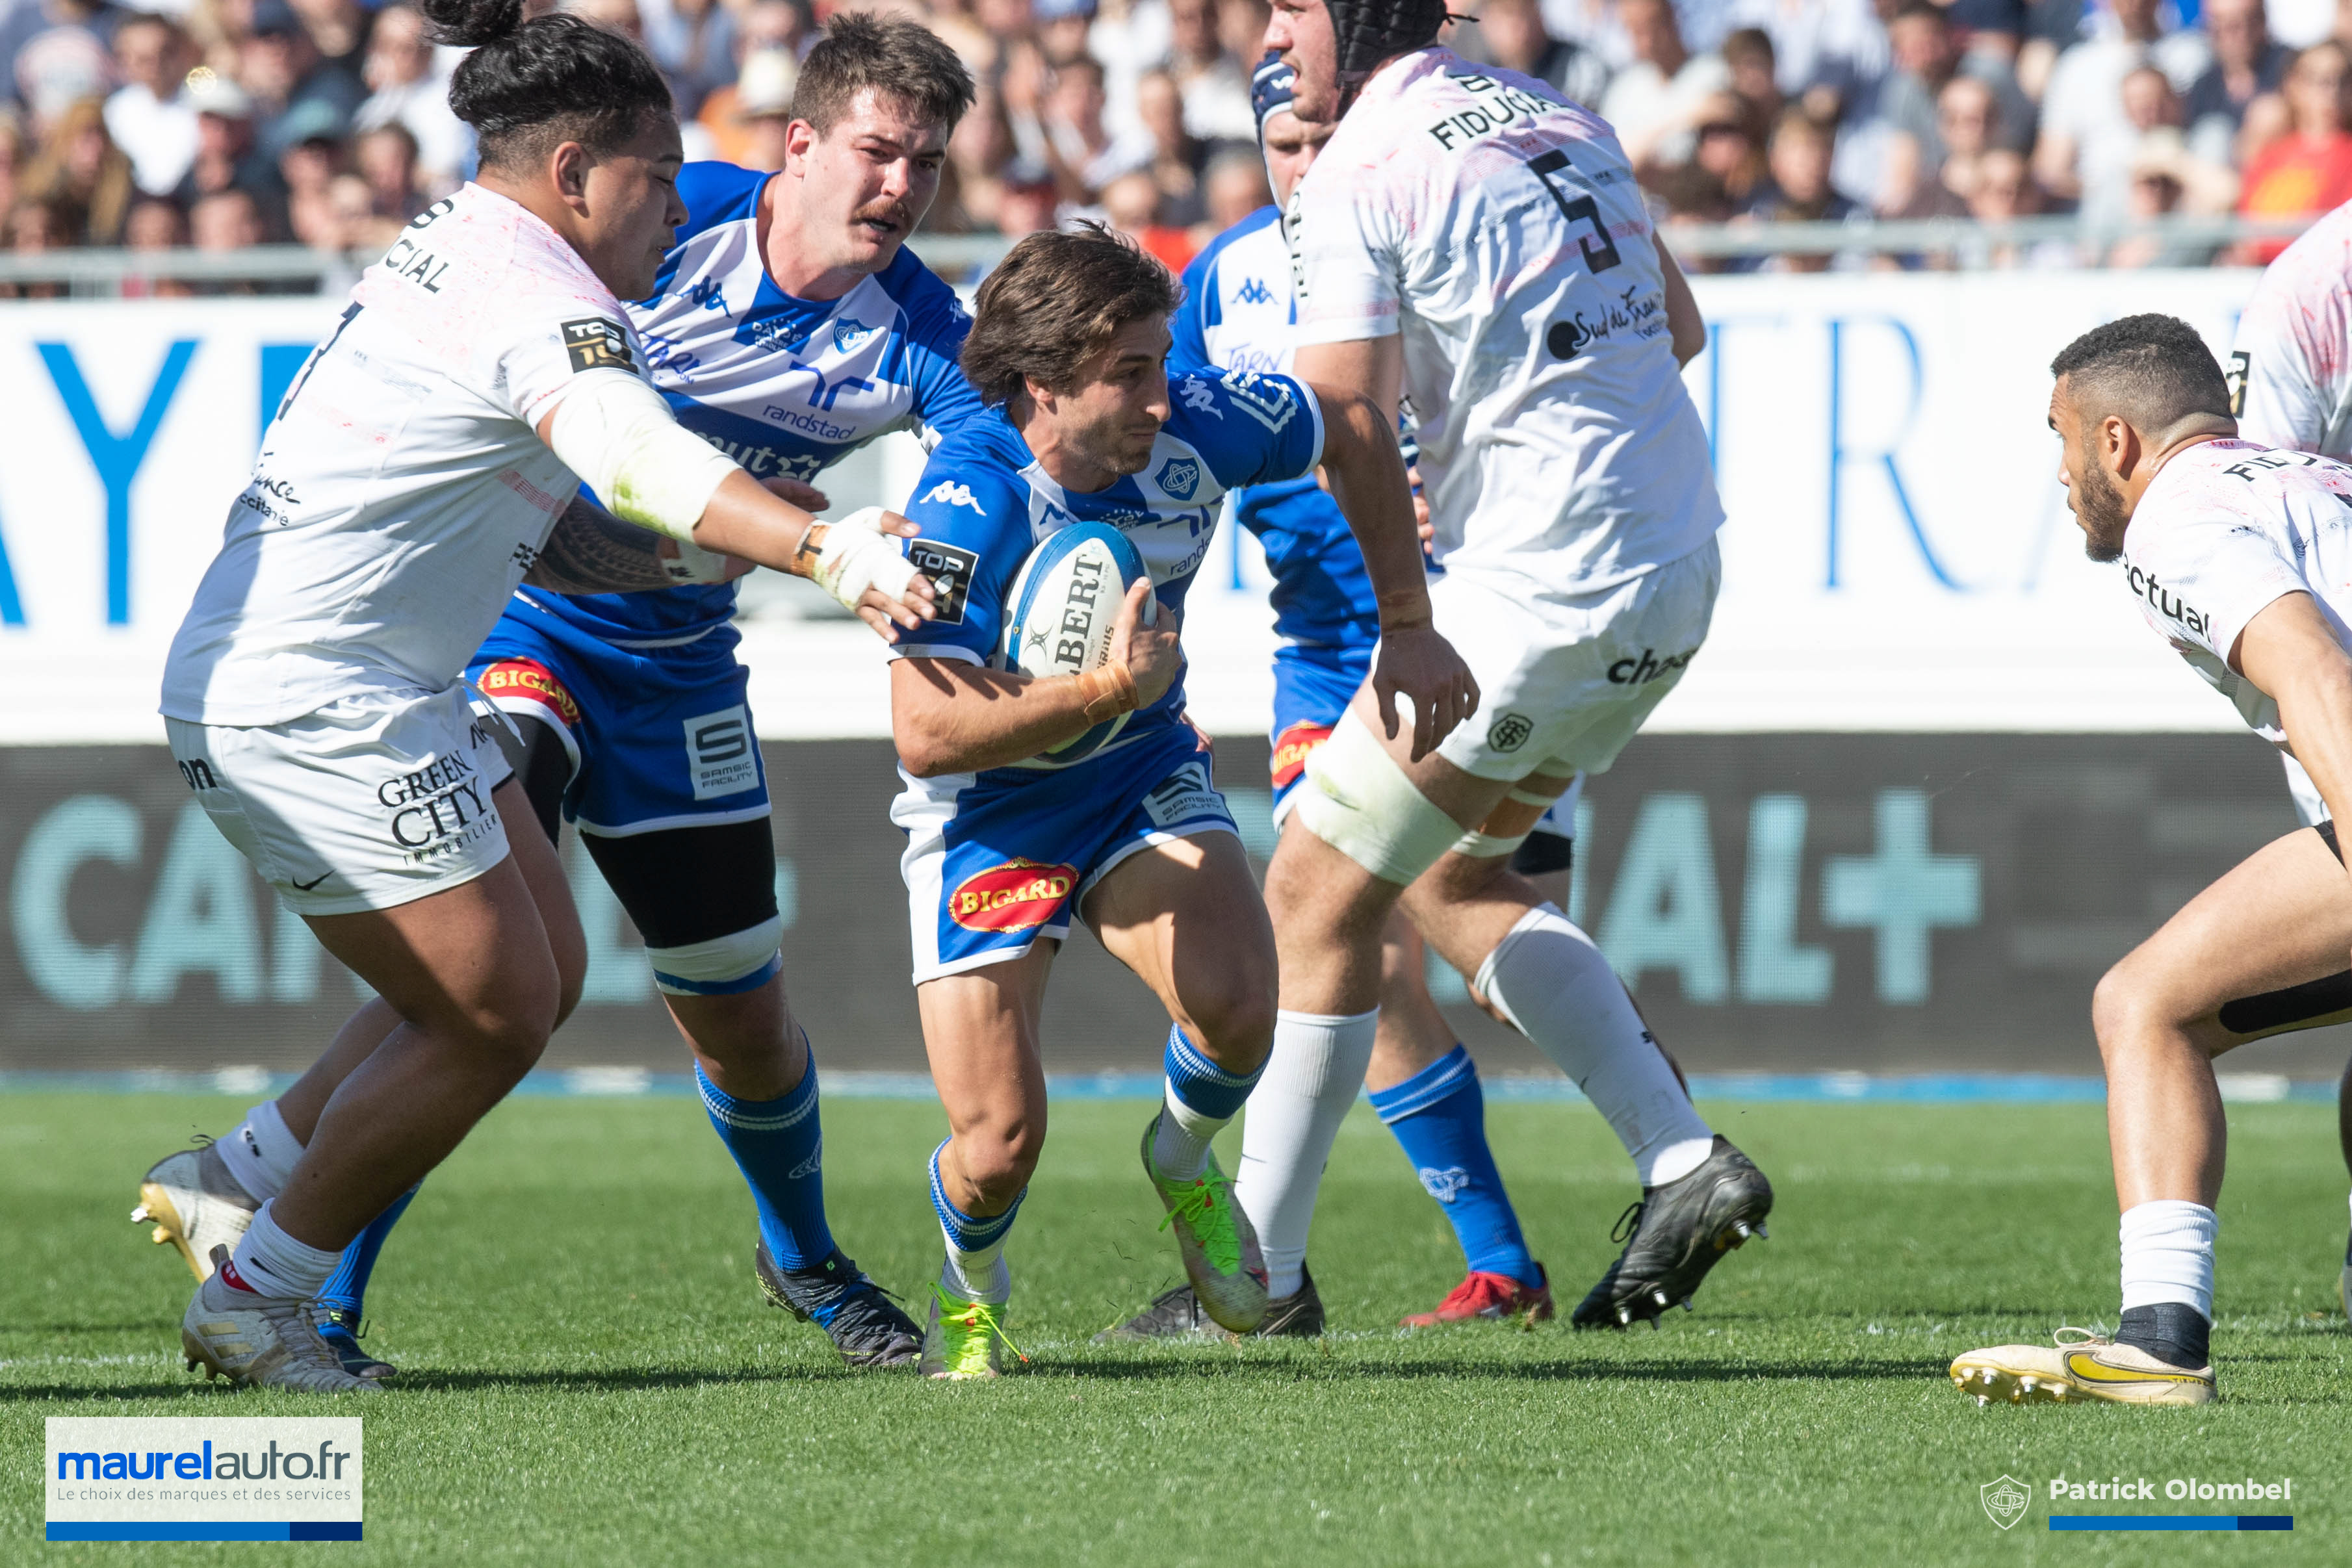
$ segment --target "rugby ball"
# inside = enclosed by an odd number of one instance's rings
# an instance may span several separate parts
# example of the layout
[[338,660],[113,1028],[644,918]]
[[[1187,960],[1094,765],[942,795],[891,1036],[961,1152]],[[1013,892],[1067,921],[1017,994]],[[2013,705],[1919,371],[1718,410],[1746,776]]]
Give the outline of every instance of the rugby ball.
[[[1079,674],[1097,668],[1107,661],[1113,625],[1129,587],[1149,576],[1139,551],[1122,532],[1103,523],[1080,522],[1063,528],[1036,547],[1021,566],[1011,587],[1003,647],[1006,666],[1035,677]],[[1075,762],[1099,750],[1118,734],[1131,716],[1122,714],[1041,755],[1055,764]],[[1144,619],[1147,625],[1156,619],[1157,599],[1147,599]]]

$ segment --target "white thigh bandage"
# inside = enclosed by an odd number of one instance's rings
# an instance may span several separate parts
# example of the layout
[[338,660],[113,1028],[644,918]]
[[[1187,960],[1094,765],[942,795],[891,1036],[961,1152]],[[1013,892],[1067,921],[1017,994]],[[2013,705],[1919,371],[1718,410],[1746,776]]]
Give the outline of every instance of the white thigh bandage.
[[589,485],[614,517],[688,543],[717,487],[739,465],[681,425],[659,394],[637,377],[616,370],[599,370],[576,376],[557,408],[549,429],[550,447]]
[[1537,817],[1529,821],[1528,828],[1514,835],[1506,836],[1491,835],[1476,829],[1465,833],[1451,846],[1452,852],[1472,858],[1495,858],[1514,853],[1531,833],[1541,818],[1542,810],[1551,808],[1558,797],[1516,785],[1506,794],[1505,800],[1539,809]]
[[698,943],[667,948],[647,948],[647,955],[659,989],[677,995],[725,995],[757,989],[780,968],[779,945],[783,924],[779,915],[736,933]]
[[1311,753],[1305,767],[1308,788],[1300,790],[1297,815],[1317,836],[1383,881],[1408,885],[1454,845],[1463,830],[1422,794],[1351,709],[1334,728],[1331,737]]
[[804,548],[813,559],[808,575],[846,608],[856,609],[867,588],[877,589],[887,598],[898,598],[917,574],[914,565],[906,559],[896,539],[879,531],[878,523],[884,508],[868,506],[836,522],[825,524],[822,539]]

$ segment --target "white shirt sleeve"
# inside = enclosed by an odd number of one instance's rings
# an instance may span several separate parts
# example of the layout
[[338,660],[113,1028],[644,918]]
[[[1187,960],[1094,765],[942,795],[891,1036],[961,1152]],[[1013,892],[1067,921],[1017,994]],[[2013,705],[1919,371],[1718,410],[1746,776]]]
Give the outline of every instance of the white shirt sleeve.
[[[2336,393],[2319,371],[2322,361],[2342,362],[2352,321],[2347,319],[2341,289],[2318,301],[2300,298],[2275,277],[2266,277],[2242,317],[2227,369],[2241,439],[2274,448],[2311,452],[2320,450],[2335,412]],[[2323,357],[2316,336],[2333,338]]]
[[1291,254],[1298,323],[1295,342],[1299,346],[1371,340],[1398,334],[1403,269],[1402,235],[1406,227],[1388,207],[1389,192],[1375,187],[1376,170],[1344,172],[1317,169],[1297,187],[1283,225]]
[[2242,517],[2220,508],[2201,508],[2194,514],[2167,518],[2150,540],[2132,539],[2134,548],[2124,564],[2129,585],[2153,623],[2174,641],[2201,648],[2226,666],[2245,627],[2260,612],[2287,593],[2309,591],[2309,585],[2282,554],[2269,534]]
[[578,377],[593,371],[616,371],[641,378],[633,339],[621,312],[573,296],[547,295],[520,301],[503,340],[493,345],[491,383],[499,399],[521,421],[534,429]]

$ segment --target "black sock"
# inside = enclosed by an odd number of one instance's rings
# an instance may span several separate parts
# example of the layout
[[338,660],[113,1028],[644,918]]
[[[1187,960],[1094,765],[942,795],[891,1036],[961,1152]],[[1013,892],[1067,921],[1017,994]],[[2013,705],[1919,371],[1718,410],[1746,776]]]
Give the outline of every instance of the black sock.
[[2210,1365],[2210,1322],[2190,1304],[2178,1302],[2166,1302],[2124,1310],[2116,1343],[2128,1344],[2166,1364],[2192,1371]]

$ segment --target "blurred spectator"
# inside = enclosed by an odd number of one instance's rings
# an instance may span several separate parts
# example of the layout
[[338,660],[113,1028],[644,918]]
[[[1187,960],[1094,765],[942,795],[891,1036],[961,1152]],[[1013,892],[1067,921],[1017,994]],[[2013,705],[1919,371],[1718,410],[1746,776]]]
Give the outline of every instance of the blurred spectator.
[[340,249],[341,221],[329,200],[329,185],[342,171],[343,142],[324,133],[305,138],[281,153],[277,162],[286,188],[288,226],[294,240],[319,249]]
[[[696,122],[709,138],[709,156],[733,161],[748,141],[746,122],[739,116],[743,67],[756,54],[770,50],[793,62],[795,77],[803,41],[813,41],[814,31],[807,11],[791,0],[753,0],[738,14],[735,38],[736,78],[705,94]],[[761,78],[752,84],[767,94],[772,94],[773,71],[763,66]]]
[[[1612,73],[1632,62],[1634,54],[1619,14],[1617,0],[1540,0],[1547,35],[1573,43],[1595,54]],[[1806,5],[1810,0],[1792,0],[1797,5]]]
[[184,89],[184,78],[193,63],[193,51],[184,33],[166,17],[147,13],[128,17],[117,29],[113,47],[118,73],[124,84],[105,101],[105,121],[110,137],[131,157],[135,180],[141,191],[160,195],[180,183],[195,154],[196,110]]
[[1003,180],[997,214],[997,229],[1009,240],[1029,234],[1056,227],[1060,198],[1051,172],[1039,166],[1017,164],[1008,169]]
[[1917,178],[1922,183],[1938,176],[1947,151],[1940,130],[1941,94],[1952,82],[1964,77],[1981,82],[1991,92],[1996,119],[1989,130],[1992,144],[2020,151],[2028,143],[2033,109],[2018,88],[2009,66],[1994,53],[1965,50],[1943,7],[1922,0],[1906,0],[1888,25],[1894,68],[1881,89],[1875,113],[1895,132],[1909,138],[1916,149]]
[[1730,90],[1741,106],[1743,123],[1759,147],[1768,141],[1786,105],[1786,99],[1778,84],[1774,47],[1768,34],[1759,28],[1742,27],[1727,36],[1721,51],[1730,80]]
[[[2008,149],[1994,149],[1982,158],[1976,189],[1969,200],[1970,214],[1983,223],[2034,216],[2042,210],[2043,195],[2024,156]],[[1990,247],[1985,254],[1984,265],[1996,268],[2056,269],[2074,267],[2077,260],[2074,246],[2064,240],[2048,239],[2040,241],[2011,242]]]
[[197,151],[187,175],[172,195],[193,218],[196,205],[208,196],[232,189],[242,191],[257,204],[265,231],[272,235],[283,232],[284,184],[274,160],[265,155],[257,143],[253,102],[235,81],[202,66],[188,75],[186,89],[197,110]]
[[1151,139],[1152,153],[1150,169],[1163,195],[1163,212],[1171,222],[1197,223],[1202,220],[1203,205],[1200,186],[1207,154],[1205,146],[1185,131],[1181,91],[1166,71],[1154,70],[1143,76],[1137,84],[1136,105],[1141,131]]
[[1761,139],[1751,131],[1740,99],[1730,92],[1713,94],[1700,105],[1692,162],[1716,178],[1723,190],[1726,200],[1734,211],[1745,210],[1765,183],[1765,156]]
[[791,123],[798,66],[793,57],[781,49],[762,49],[748,57],[736,86],[735,111],[738,140],[732,143],[733,160],[744,167],[772,172],[782,169],[786,156],[786,133]]
[[352,143],[355,172],[369,190],[371,212],[404,225],[423,212],[432,199],[422,186],[417,143],[406,126],[394,120],[361,133]]
[[1613,78],[1599,110],[1618,132],[1620,141],[1636,172],[1688,162],[1694,147],[1694,130],[1699,110],[1709,95],[1729,89],[1729,72],[1719,55],[1692,55],[1685,49],[1674,7],[1665,0],[1620,0],[1619,12],[1634,58]]
[[623,35],[642,45],[646,42],[643,12],[636,0],[556,0],[555,4],[548,8],[576,16],[599,26]]
[[0,106],[0,220],[14,205],[19,191],[24,164],[28,159],[22,122],[13,110]]
[[1575,42],[1552,37],[1547,32],[1539,0],[1487,0],[1477,11],[1475,28],[1465,29],[1455,47],[1468,58],[1518,72],[1546,82],[1572,101],[1597,107],[1609,83],[1610,70],[1595,52]]
[[[1119,177],[1149,167],[1158,149],[1148,132],[1138,131],[1115,140],[1106,128],[1103,116],[1107,101],[1104,67],[1089,56],[1080,56],[1056,68],[1045,101],[1043,117],[1048,161],[1055,172],[1066,202],[1087,202]],[[1153,209],[1157,211],[1159,187],[1155,182]]]
[[1149,175],[1139,170],[1119,175],[1109,182],[1101,192],[1100,206],[1112,227],[1134,239],[1145,250],[1159,258],[1173,273],[1180,273],[1191,260],[1195,248],[1187,230],[1162,223],[1160,214],[1160,193]]
[[1851,112],[1864,111],[1873,101],[1890,64],[1885,28],[1871,0],[1735,0],[1730,15],[1738,24],[1764,32],[1771,42],[1777,86],[1784,97],[1801,100],[1816,119],[1833,123]]
[[2293,53],[2326,39],[2334,29],[2340,36],[2341,7],[2338,0],[2271,0],[2266,8],[2267,33]]
[[[261,210],[249,192],[233,187],[206,195],[189,211],[190,241],[196,250],[217,254],[242,250],[263,243],[267,236]],[[195,285],[193,291],[200,295],[259,293],[256,285],[245,282],[207,282]]]
[[[2286,72],[2282,93],[2290,120],[2289,131],[2255,152],[2244,170],[2238,210],[2251,216],[2283,217],[2322,213],[2352,198],[2352,134],[2347,134],[2347,50],[2331,40],[2301,52]],[[2236,248],[2236,259],[2248,264],[2267,264],[2290,242],[2283,238],[2248,242]]]
[[2141,133],[2126,109],[2121,89],[2126,75],[2146,64],[2162,69],[2174,91],[2187,91],[2210,60],[2203,35],[2190,32],[2162,33],[2158,17],[2158,0],[2102,0],[2102,9],[2093,16],[2093,34],[2057,57],[2042,97],[2041,135],[2033,155],[2033,172],[2041,187],[2058,195],[2080,199],[2086,215],[2110,220],[2119,217],[2129,194],[2128,169]]
[[54,219],[52,243],[62,246],[118,245],[136,188],[128,157],[114,145],[105,128],[102,101],[91,97],[73,105],[53,118],[37,153],[23,172],[20,198],[42,203]]
[[288,0],[290,6],[322,61],[338,69],[354,82],[362,81],[375,14],[373,7],[363,9],[356,0]]
[[1110,4],[1097,12],[1088,32],[1088,50],[1106,66],[1111,122],[1115,129],[1140,117],[1139,97],[1142,81],[1151,73],[1164,74],[1173,29],[1165,0],[1110,0]]
[[1031,9],[1036,42],[1047,64],[1056,68],[1089,56],[1089,37],[1098,9],[1095,0],[1032,0]]
[[[126,219],[123,243],[126,249],[134,252],[169,251],[185,246],[189,241],[185,218],[177,204],[163,197],[142,196],[134,202]],[[184,298],[194,292],[184,280],[132,277],[124,277],[120,289],[123,298]]]
[[[2239,196],[2240,179],[2228,163],[2200,157],[2189,146],[2182,130],[2183,107],[2163,73],[2151,66],[2140,68],[2126,77],[2121,89],[2126,114],[2140,135],[2125,176],[2137,183],[2143,167],[2159,169],[2175,186],[2172,204],[2185,211],[2210,214],[2229,211]],[[2128,193],[2126,201],[2138,201],[2143,193]]]
[[239,52],[239,83],[255,102],[257,147],[271,160],[299,141],[320,134],[342,135],[368,94],[354,71],[325,59],[287,0],[255,0],[251,32]]
[[[1834,128],[1817,120],[1801,107],[1786,110],[1773,130],[1769,151],[1769,175],[1747,204],[1744,215],[1756,222],[1847,222],[1868,216],[1866,210],[1833,188],[1831,178]],[[1773,270],[1809,272],[1826,270],[1833,258],[1829,253],[1783,255],[1768,263]],[[1758,257],[1747,270],[1764,264]]]
[[[1,239],[11,255],[35,256],[64,247],[71,243],[67,237],[70,220],[47,201],[23,196],[9,208]],[[57,282],[0,286],[0,298],[28,299],[58,298],[65,295],[64,287]]]
[[1186,130],[1203,141],[1255,140],[1255,121],[1248,99],[1248,73],[1259,52],[1253,42],[1245,63],[1228,52],[1221,37],[1220,11],[1231,12],[1234,31],[1244,31],[1251,13],[1258,17],[1258,34],[1263,35],[1265,10],[1253,0],[1169,0],[1171,33],[1168,69],[1182,94]]
[[669,81],[681,119],[695,118],[709,93],[736,78],[735,12],[720,0],[670,0],[642,14],[643,35],[648,51]]
[[447,77],[439,69],[425,17],[411,5],[396,4],[377,14],[362,73],[371,93],[353,114],[352,126],[362,133],[394,122],[403,126],[414,141],[423,183],[437,195],[457,189],[473,162],[473,134],[447,106]]
[[1202,181],[1205,196],[1204,235],[1197,236],[1202,244],[1273,201],[1263,155],[1249,150],[1231,147],[1213,159]]
[[9,88],[26,110],[37,135],[44,131],[49,120],[86,97],[106,95],[115,85],[111,50],[112,34],[128,13],[107,0],[18,0],[0,23],[0,58],[9,62]]
[[2213,62],[2194,82],[2184,98],[2184,123],[2191,146],[2204,157],[2220,162],[2231,160],[2233,144],[2248,107],[2258,95],[2278,90],[2294,51],[2270,38],[2263,0],[2205,0],[2200,23],[2210,38]]

